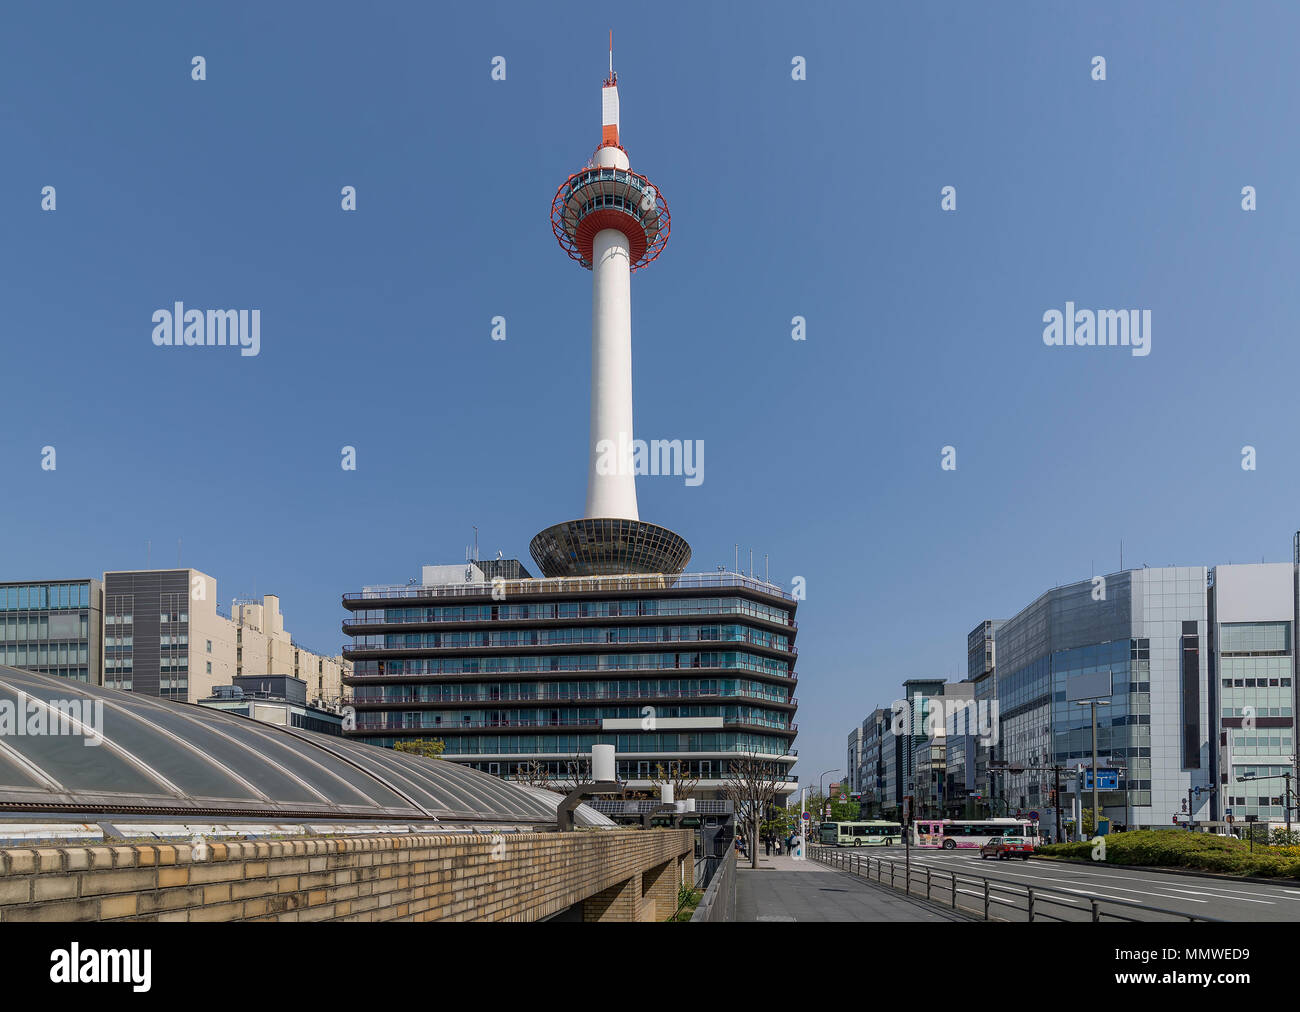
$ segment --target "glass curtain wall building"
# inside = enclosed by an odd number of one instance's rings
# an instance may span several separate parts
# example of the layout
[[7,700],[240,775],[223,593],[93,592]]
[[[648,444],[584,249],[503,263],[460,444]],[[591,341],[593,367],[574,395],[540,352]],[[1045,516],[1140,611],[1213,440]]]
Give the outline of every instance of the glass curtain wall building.
[[[678,762],[699,780],[697,796],[713,796],[737,754],[771,756],[787,769],[795,763],[795,600],[780,587],[736,573],[485,580],[471,563],[471,582],[371,588],[344,597],[344,632],[353,638],[342,651],[354,668],[345,682],[352,686],[357,725],[349,734],[372,744],[391,746],[401,740],[438,738],[446,742],[444,757],[502,777],[534,776],[537,762],[559,782],[600,743],[617,747],[620,777],[638,789],[650,789],[659,767]],[[795,790],[791,775],[781,793]]]
[[[1006,794],[1011,811],[1048,808],[1053,777],[1046,766],[1091,766],[1092,746],[1091,707],[1079,704],[1097,698],[1109,705],[1097,707],[1097,746],[1099,769],[1119,769],[1118,790],[1100,792],[1103,812],[1113,823],[1136,827],[1168,826],[1183,809],[1190,788],[1210,784],[1211,766],[1207,637],[1207,570],[1203,567],[1171,567],[1121,572],[1051,590],[997,630],[997,688],[1001,722],[999,758],[1036,769],[1006,776]],[[1208,796],[1192,803],[1192,818],[1209,818]],[[1074,776],[1062,776],[1063,792],[1073,792]]]
[[102,684],[102,582],[96,579],[0,583],[0,664],[67,678],[94,685]]

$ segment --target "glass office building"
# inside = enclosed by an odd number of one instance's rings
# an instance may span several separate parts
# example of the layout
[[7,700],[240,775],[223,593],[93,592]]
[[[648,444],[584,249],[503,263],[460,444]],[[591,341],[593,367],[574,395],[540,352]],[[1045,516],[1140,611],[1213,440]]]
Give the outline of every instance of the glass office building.
[[[344,632],[352,637],[342,653],[354,666],[345,682],[352,687],[357,727],[347,733],[371,744],[390,746],[404,739],[441,739],[447,744],[444,757],[502,777],[530,776],[533,762],[562,782],[596,743],[616,746],[619,776],[636,789],[650,789],[659,767],[678,762],[698,781],[696,796],[712,797],[738,754],[771,757],[787,770],[795,763],[795,599],[776,585],[735,573],[488,579],[471,563],[471,581],[373,588],[344,596]],[[788,775],[783,794],[794,790],[794,777]]]
[[0,664],[97,685],[102,683],[102,582],[94,579],[0,583]]
[[[1147,827],[1170,826],[1174,815],[1185,815],[1189,788],[1210,786],[1212,758],[1207,649],[1207,570],[1203,567],[1171,567],[1121,572],[1051,590],[996,630],[997,689],[1001,723],[999,758],[1028,768],[1023,774],[1006,774],[1006,796],[1012,812],[1047,809],[1054,778],[1050,766],[1091,766],[1092,746],[1091,699],[1106,704],[1097,706],[1097,767],[1118,770],[1117,789],[1100,791],[1100,804],[1114,824]],[[1192,797],[1191,814],[1194,819],[1210,818],[1209,795]],[[1074,776],[1063,775],[1062,786],[1067,805],[1074,788]]]
[[1212,569],[1210,658],[1215,670],[1209,686],[1221,726],[1215,757],[1217,819],[1231,814],[1238,824],[1250,821],[1286,823],[1286,775],[1295,769],[1295,686],[1294,617],[1296,608],[1295,569],[1291,564],[1223,565]]

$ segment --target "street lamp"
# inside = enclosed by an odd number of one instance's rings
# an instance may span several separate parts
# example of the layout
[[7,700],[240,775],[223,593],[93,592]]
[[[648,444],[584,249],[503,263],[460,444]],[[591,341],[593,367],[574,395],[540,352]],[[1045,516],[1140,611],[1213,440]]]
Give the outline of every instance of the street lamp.
[[1094,833],[1100,833],[1100,820],[1098,796],[1098,783],[1099,779],[1097,769],[1098,762],[1097,745],[1097,726],[1096,707],[1110,705],[1109,701],[1093,699],[1085,701],[1078,701],[1077,705],[1091,707],[1092,747],[1092,792],[1094,815]]
[[[803,816],[806,809],[806,793],[808,788],[805,784],[800,791],[800,818],[799,831],[803,841],[799,854],[794,856],[796,860],[806,859],[806,849],[808,845],[807,835],[805,822],[811,822],[811,820],[805,820]],[[823,772],[819,777],[819,794],[824,798],[821,785],[822,781],[826,775],[841,771],[837,769],[832,769]]]

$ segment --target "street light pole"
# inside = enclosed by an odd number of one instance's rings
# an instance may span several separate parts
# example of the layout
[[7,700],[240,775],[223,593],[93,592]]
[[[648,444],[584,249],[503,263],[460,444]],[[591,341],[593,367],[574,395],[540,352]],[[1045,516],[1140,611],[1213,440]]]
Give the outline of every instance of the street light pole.
[[1110,705],[1109,701],[1093,699],[1086,701],[1079,701],[1077,705],[1091,707],[1092,753],[1092,798],[1094,814],[1094,834],[1098,834],[1100,829],[1100,822],[1098,788],[1098,780],[1097,722],[1096,707]]

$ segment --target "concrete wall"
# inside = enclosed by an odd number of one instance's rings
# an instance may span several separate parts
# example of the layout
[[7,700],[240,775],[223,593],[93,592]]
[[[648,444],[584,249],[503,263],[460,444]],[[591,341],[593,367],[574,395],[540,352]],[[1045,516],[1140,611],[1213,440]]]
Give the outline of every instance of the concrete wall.
[[465,835],[387,835],[355,838],[209,843],[197,854],[191,845],[69,846],[45,849],[0,849],[0,923],[123,920],[177,921],[314,920],[406,921],[535,920],[567,912],[588,921],[664,921],[675,911],[678,883],[693,882],[693,832],[659,829]]

